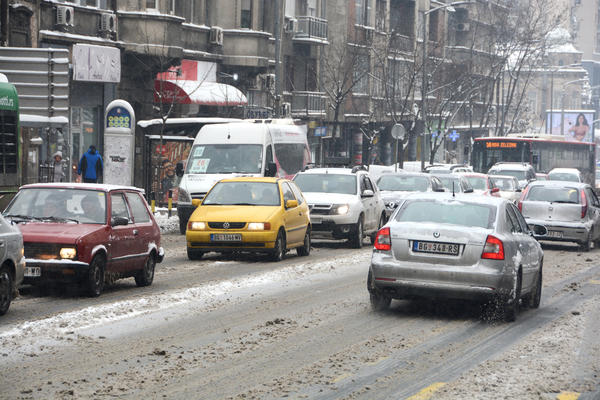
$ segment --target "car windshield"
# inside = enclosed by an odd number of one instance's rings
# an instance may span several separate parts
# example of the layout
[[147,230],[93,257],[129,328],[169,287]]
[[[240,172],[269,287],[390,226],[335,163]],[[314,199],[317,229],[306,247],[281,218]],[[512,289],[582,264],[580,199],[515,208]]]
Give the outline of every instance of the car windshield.
[[252,173],[259,174],[262,169],[262,145],[240,144],[203,144],[196,145],[192,148],[187,166],[187,174]]
[[72,222],[98,224],[104,224],[106,220],[106,193],[99,191],[93,190],[58,188],[27,188],[20,190],[3,214],[14,219],[34,219],[46,222]]
[[[460,181],[459,183],[459,178],[455,177],[447,176],[437,176],[438,178],[442,183],[445,188],[450,191],[454,190],[456,192],[460,192],[461,190]],[[454,187],[453,189],[453,185],[454,183]]]
[[488,172],[488,174],[493,175],[505,175],[512,176],[518,179],[519,180],[525,180],[526,178],[526,171],[520,170],[492,170]]
[[473,188],[475,190],[487,190],[487,178],[483,177],[476,177],[470,176],[472,177],[466,176],[468,177],[465,177],[470,184]]
[[420,176],[408,176],[388,175],[380,177],[377,183],[380,190],[391,191],[415,191],[424,192],[428,190],[429,186],[429,181],[426,177]]
[[502,191],[515,191],[517,190],[517,186],[513,178],[501,178],[497,177],[499,178],[491,178],[491,179],[495,186],[499,188]]
[[565,181],[578,182],[580,181],[577,175],[572,173],[553,172],[555,173],[550,173],[548,176],[549,180],[561,181]]
[[352,194],[357,194],[356,181],[356,176],[352,175],[332,174],[319,174],[307,173],[305,174],[298,174],[294,179],[295,183],[298,185],[302,192],[318,192],[329,193]]
[[579,204],[579,192],[576,188],[568,187],[560,187],[532,186],[528,191],[526,200],[531,201],[540,201],[562,203],[568,203]]
[[492,228],[496,215],[496,207],[492,205],[477,204],[458,201],[448,201],[415,199],[405,202],[402,207],[396,215],[395,220],[401,222],[447,224],[471,227],[479,227],[488,229]]
[[280,200],[279,191],[277,183],[261,182],[219,182],[213,187],[203,200],[202,205],[239,205],[262,206],[280,206]]

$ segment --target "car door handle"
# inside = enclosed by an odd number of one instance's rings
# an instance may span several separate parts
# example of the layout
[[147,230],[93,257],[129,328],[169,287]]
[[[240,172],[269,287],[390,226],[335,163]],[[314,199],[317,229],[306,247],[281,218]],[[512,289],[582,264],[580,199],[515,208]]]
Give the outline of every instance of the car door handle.
[[138,233],[139,233],[137,229],[134,229],[133,232],[134,235],[138,235]]

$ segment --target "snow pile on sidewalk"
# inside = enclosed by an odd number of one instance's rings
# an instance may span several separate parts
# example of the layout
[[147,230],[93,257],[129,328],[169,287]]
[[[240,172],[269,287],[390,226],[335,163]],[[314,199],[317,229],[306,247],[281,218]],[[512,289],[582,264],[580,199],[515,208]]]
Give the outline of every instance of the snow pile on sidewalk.
[[154,217],[159,227],[162,234],[173,233],[179,233],[179,219],[177,214],[177,210],[173,208],[171,211],[171,217],[168,217],[168,208],[156,208],[156,213],[155,211]]

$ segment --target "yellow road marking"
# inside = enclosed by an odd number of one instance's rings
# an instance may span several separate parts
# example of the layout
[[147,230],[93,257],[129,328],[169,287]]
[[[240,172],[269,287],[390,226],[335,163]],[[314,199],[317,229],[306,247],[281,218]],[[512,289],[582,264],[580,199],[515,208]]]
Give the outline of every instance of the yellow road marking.
[[600,280],[590,280],[589,283],[592,284],[596,284],[600,285]]
[[576,392],[563,392],[559,394],[558,394],[556,398],[558,400],[576,400],[578,399],[580,394]]
[[385,360],[390,357],[385,356],[387,357],[381,357],[376,360],[372,362],[369,362],[365,363],[365,364],[370,366],[375,365]]
[[406,400],[426,400],[431,398],[435,392],[445,385],[445,383],[443,382],[437,382],[423,389],[416,394],[412,396],[407,398]]
[[351,376],[353,374],[349,373],[347,373],[335,378],[332,382],[332,383],[336,383],[342,380]]

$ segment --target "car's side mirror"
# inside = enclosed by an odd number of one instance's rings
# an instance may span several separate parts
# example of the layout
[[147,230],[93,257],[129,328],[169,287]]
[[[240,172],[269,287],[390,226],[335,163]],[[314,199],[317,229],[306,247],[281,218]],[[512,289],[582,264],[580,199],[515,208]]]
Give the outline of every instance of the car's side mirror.
[[192,205],[195,207],[197,207],[201,205],[202,204],[202,200],[200,199],[192,199]]
[[464,193],[473,193],[474,190],[471,188],[464,190]]
[[531,228],[530,232],[534,237],[537,236],[546,236],[547,234],[547,228],[544,226],[535,224],[529,227]]
[[521,188],[517,188],[516,191],[517,192],[522,192],[522,189]]
[[277,173],[277,167],[276,163],[272,162],[268,162],[265,169],[265,177],[275,177]]
[[183,162],[179,161],[176,165],[176,174],[178,177],[182,177],[184,175],[184,171]]
[[362,192],[362,197],[372,197],[374,196],[374,192],[372,190],[366,189]]
[[500,189],[496,187],[491,189],[491,193],[497,193],[501,190]]
[[116,216],[111,218],[111,226],[119,226],[128,225],[129,221],[129,219],[128,218]]
[[287,200],[285,204],[286,209],[288,209],[298,207],[298,201],[296,200]]

